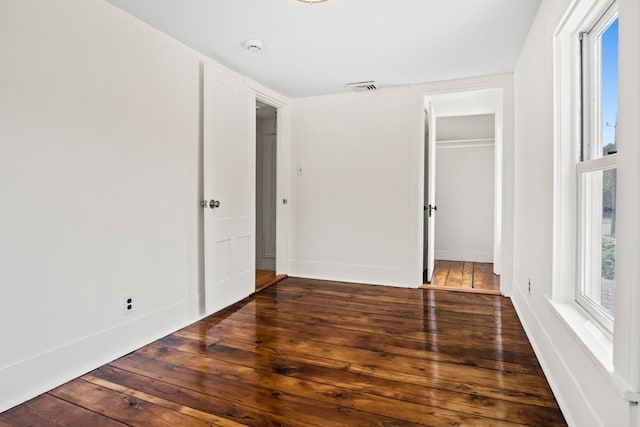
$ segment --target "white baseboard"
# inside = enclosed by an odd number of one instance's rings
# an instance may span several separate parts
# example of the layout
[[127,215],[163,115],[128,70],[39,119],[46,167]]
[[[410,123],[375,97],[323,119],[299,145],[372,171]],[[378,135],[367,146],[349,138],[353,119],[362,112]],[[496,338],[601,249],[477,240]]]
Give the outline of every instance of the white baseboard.
[[[569,334],[565,334],[561,323],[551,330],[547,329],[537,313],[529,301],[533,296],[524,295],[522,288],[514,284],[514,294],[511,299],[514,307],[554,394],[569,426],[581,427],[590,426],[627,425],[623,420],[630,415],[624,410],[626,404],[609,385],[607,380],[600,377],[600,369],[590,363],[590,358],[584,356],[582,347],[571,339]],[[593,405],[602,405],[609,408],[608,421]],[[609,410],[615,407],[620,410]],[[616,421],[609,421],[616,417]],[[561,351],[560,346],[566,349]],[[588,384],[584,381],[588,379]]]
[[198,299],[193,299],[180,302],[152,313],[145,314],[94,334],[63,345],[27,359],[0,368],[0,413],[110,362],[201,319]]
[[460,251],[435,250],[435,258],[438,260],[461,261],[475,262],[488,263],[493,263],[493,252],[480,252]]
[[[563,397],[562,389],[559,385],[557,379],[553,374],[553,371],[549,365],[545,352],[542,351],[542,347],[549,348],[555,350],[550,339],[543,329],[537,328],[541,333],[533,335],[532,319],[535,324],[539,324],[539,321],[524,298],[519,286],[514,286],[517,295],[513,295],[511,299],[519,319],[542,368],[559,405],[563,412],[565,419],[570,426],[575,425],[575,422],[570,410]],[[562,358],[556,353],[556,363],[564,364]],[[572,381],[569,377],[560,382]],[[569,371],[565,370],[567,377]]]
[[299,260],[290,260],[289,263],[288,275],[292,277],[302,277],[323,280],[341,281],[355,283],[393,286],[398,287],[418,287],[410,285],[408,278],[412,276],[406,269],[399,269],[388,267],[360,265],[329,263]]

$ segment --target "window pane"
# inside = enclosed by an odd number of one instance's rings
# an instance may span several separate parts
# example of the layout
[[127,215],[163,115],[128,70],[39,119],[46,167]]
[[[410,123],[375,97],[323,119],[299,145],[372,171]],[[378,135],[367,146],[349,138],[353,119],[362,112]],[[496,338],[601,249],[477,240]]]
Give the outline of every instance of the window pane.
[[617,17],[604,32],[601,37],[601,103],[602,155],[617,153],[616,136],[617,119],[618,107],[618,20]]
[[613,319],[615,306],[615,268],[616,246],[616,169],[608,169],[583,173],[583,196],[585,204],[583,227],[584,242],[583,277],[582,294],[605,313]]

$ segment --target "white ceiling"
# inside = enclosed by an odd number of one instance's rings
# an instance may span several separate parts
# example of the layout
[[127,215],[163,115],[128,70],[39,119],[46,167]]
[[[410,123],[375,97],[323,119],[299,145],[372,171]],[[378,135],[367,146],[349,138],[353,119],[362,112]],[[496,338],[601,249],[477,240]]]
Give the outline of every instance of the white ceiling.
[[[375,79],[382,88],[393,86],[475,76],[512,71],[525,38],[541,0],[333,0],[313,5],[294,0],[106,0],[206,55],[255,80],[289,97],[299,97],[344,92],[346,83]],[[243,48],[242,42],[250,37],[264,41],[263,52],[251,53]]]

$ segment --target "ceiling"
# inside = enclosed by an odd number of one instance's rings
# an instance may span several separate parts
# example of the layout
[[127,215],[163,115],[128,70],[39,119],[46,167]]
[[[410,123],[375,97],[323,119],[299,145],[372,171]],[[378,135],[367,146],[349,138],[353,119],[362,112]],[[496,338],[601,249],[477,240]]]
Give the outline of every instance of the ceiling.
[[[314,96],[348,91],[345,83],[372,80],[378,81],[380,88],[513,71],[519,53],[541,0],[330,0],[317,4],[308,4],[295,0],[106,0],[157,28],[196,50],[288,97]],[[243,48],[244,39],[262,39],[265,48],[256,54]]]

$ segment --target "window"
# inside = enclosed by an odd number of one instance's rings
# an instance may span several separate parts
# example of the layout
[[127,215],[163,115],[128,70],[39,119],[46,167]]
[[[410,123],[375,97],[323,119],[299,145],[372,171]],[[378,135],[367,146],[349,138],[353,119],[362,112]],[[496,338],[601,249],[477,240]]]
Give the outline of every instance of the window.
[[575,300],[608,331],[613,332],[615,309],[616,216],[617,148],[618,65],[618,26],[617,9],[614,3],[599,17],[587,31],[580,33],[581,109],[581,130],[579,160],[576,166],[577,180],[578,248],[578,277]]

